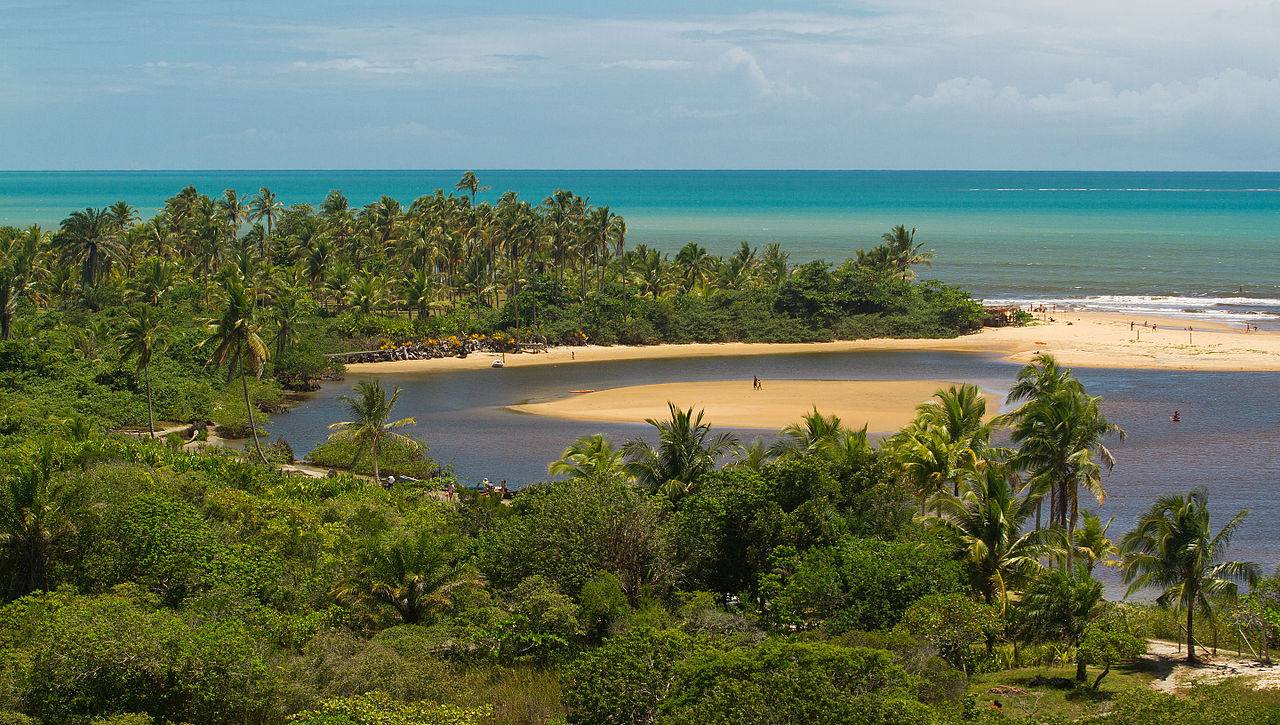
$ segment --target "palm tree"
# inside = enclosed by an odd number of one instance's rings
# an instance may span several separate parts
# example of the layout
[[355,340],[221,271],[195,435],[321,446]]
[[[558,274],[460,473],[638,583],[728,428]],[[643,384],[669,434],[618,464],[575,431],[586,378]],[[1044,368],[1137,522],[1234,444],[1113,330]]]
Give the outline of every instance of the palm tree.
[[1092,577],[1086,569],[1080,567],[1073,570],[1050,569],[1041,573],[1028,587],[1019,612],[1022,625],[1037,638],[1063,642],[1076,651],[1076,683],[1083,684],[1086,680],[1086,660],[1079,648],[1087,626],[1099,613],[1099,606],[1103,603],[1101,583]]
[[1161,496],[1139,520],[1135,528],[1123,537],[1120,548],[1123,554],[1121,567],[1129,595],[1151,585],[1162,589],[1156,601],[1160,606],[1185,611],[1186,623],[1187,662],[1196,663],[1194,628],[1194,616],[1197,610],[1212,619],[1214,615],[1213,606],[1216,601],[1231,600],[1237,596],[1239,583],[1253,584],[1259,576],[1259,567],[1252,562],[1226,561],[1225,557],[1230,541],[1249,511],[1241,510],[1215,535],[1211,530],[1207,488],[1197,487],[1185,495]]
[[6,234],[0,231],[0,339],[7,340],[11,337],[13,318],[21,302],[31,287],[36,268],[36,259],[50,237],[35,224],[23,231]]
[[649,419],[645,421],[657,430],[660,442],[656,448],[639,438],[629,441],[623,447],[627,471],[642,485],[655,492],[662,490],[673,498],[690,491],[700,477],[713,471],[720,458],[733,452],[738,446],[738,439],[730,433],[713,434],[710,425],[703,422],[703,410],[694,416],[693,409],[683,410],[668,402],[670,418],[666,420]]
[[1048,353],[1038,352],[1034,355],[1032,362],[1020,369],[1006,399],[1006,404],[1045,398],[1065,389],[1077,392],[1083,392],[1084,388],[1068,369],[1061,368],[1054,357]]
[[622,451],[613,448],[606,436],[601,433],[578,438],[572,445],[565,449],[560,458],[548,465],[548,474],[553,475],[564,475],[571,478],[598,481],[610,480],[625,474]]
[[[364,380],[356,386],[354,396],[342,396],[338,399],[345,405],[352,416],[352,420],[331,424],[329,429],[344,430],[350,433],[357,444],[364,444],[371,456],[375,481],[380,481],[379,454],[382,442],[386,438],[409,441],[406,437],[394,433],[395,429],[417,424],[416,419],[408,417],[392,421],[391,414],[402,390],[395,388],[389,396],[378,380]],[[353,469],[363,451],[358,450],[351,464]]]
[[249,221],[254,222],[265,221],[266,233],[260,253],[266,254],[266,244],[272,236],[274,223],[279,216],[284,213],[284,205],[270,189],[264,186],[260,189],[258,194],[250,200],[248,217]]
[[793,453],[808,454],[823,452],[836,445],[844,428],[839,417],[834,415],[827,416],[820,413],[815,406],[811,412],[804,415],[801,422],[786,426],[780,432],[780,438],[768,449],[771,455],[779,457]]
[[137,371],[143,373],[147,400],[148,430],[150,438],[155,439],[154,415],[152,389],[149,371],[152,356],[160,343],[160,325],[152,315],[153,307],[144,304],[138,306],[132,315],[126,320],[124,329],[120,336],[122,345],[121,356],[127,358],[132,357],[136,358]]
[[52,450],[42,446],[34,461],[12,469],[0,487],[0,544],[3,548],[5,569],[8,577],[7,595],[10,600],[40,589],[49,590],[49,567],[63,542],[77,531],[76,513],[85,507],[83,489],[68,479],[52,476]]
[[756,437],[748,444],[741,446],[732,465],[738,467],[753,470],[761,470],[769,461],[771,457],[769,448],[761,437]]
[[81,268],[81,287],[86,290],[94,286],[109,261],[123,253],[119,238],[119,227],[106,209],[98,210],[88,208],[74,212],[61,222],[60,228],[53,241],[60,248],[64,261],[77,261]]
[[[1027,484],[1038,493],[1048,493],[1050,501],[1050,520],[1065,531],[1069,542],[1073,537],[1078,514],[1080,488],[1089,491],[1101,505],[1108,494],[1102,482],[1103,467],[1111,469],[1116,461],[1104,442],[1112,433],[1123,438],[1124,432],[1118,425],[1111,423],[1101,411],[1101,398],[1088,395],[1074,385],[1066,384],[1029,401],[1006,418],[1014,423],[1010,437],[1019,446],[1013,460],[1018,467],[1031,473]],[[1074,553],[1067,548],[1066,566],[1070,568]]]
[[469,194],[472,208],[475,206],[475,198],[477,194],[482,191],[487,191],[489,187],[480,185],[478,178],[474,171],[468,170],[462,176],[455,186],[456,191],[465,191]]
[[679,271],[680,282],[684,292],[690,293],[706,284],[711,275],[714,258],[710,256],[706,249],[693,242],[689,242],[680,249],[675,258],[675,264]]
[[983,420],[986,416],[986,401],[976,385],[966,384],[958,387],[954,386],[936,392],[933,400],[917,407],[917,425],[938,426],[945,430],[952,443],[964,444],[975,451],[983,451],[989,443],[991,434],[991,425]]
[[148,257],[135,271],[135,276],[129,283],[130,290],[138,301],[155,307],[159,305],[162,299],[173,290],[175,281],[175,273],[174,266],[163,258],[157,257]]
[[390,607],[397,613],[402,623],[411,625],[426,622],[433,611],[447,607],[459,591],[468,587],[483,586],[483,580],[466,565],[463,559],[463,549],[455,539],[437,535],[425,530],[414,534],[389,536],[372,549],[364,559],[361,578],[337,592],[341,596],[356,595]]
[[920,426],[913,423],[889,441],[887,449],[897,461],[907,482],[916,490],[922,513],[926,510],[926,505],[933,497],[949,488],[953,496],[959,496],[961,478],[969,473],[978,471],[983,461],[979,453],[963,441],[959,442],[954,441],[949,430],[939,425]]
[[1072,546],[1077,554],[1083,558],[1086,570],[1091,573],[1099,562],[1109,565],[1116,563],[1106,558],[1118,552],[1118,548],[1106,535],[1114,520],[1114,515],[1104,524],[1098,515],[1090,511],[1084,511],[1082,515],[1082,526],[1075,531]]
[[247,380],[249,375],[260,376],[268,356],[268,351],[260,335],[260,327],[255,317],[256,309],[254,295],[248,291],[238,275],[230,274],[223,276],[223,312],[220,318],[208,321],[209,336],[200,345],[214,348],[207,363],[217,368],[228,365],[230,374],[238,374],[241,379],[243,398],[255,449],[261,462],[267,465],[267,460],[261,448],[249,393]]
[[275,358],[278,363],[297,337],[297,326],[303,315],[304,301],[303,293],[295,287],[288,285],[281,285],[273,296],[272,312],[276,326],[276,333],[273,340],[275,347]]
[[941,528],[951,536],[968,566],[974,588],[988,604],[999,604],[1002,609],[1013,599],[1016,588],[1040,570],[1039,558],[1051,551],[1044,531],[1023,531],[1037,504],[1033,495],[1018,492],[1012,481],[1011,473],[1006,466],[992,462],[980,471],[965,475],[960,496],[943,490],[930,501],[936,513],[922,519]]
[[915,243],[916,228],[912,228],[908,231],[904,225],[897,225],[883,235],[882,240],[884,246],[887,250],[890,263],[903,279],[912,279],[915,275],[913,267],[917,265],[930,266],[934,256],[933,252],[925,250],[923,243]]

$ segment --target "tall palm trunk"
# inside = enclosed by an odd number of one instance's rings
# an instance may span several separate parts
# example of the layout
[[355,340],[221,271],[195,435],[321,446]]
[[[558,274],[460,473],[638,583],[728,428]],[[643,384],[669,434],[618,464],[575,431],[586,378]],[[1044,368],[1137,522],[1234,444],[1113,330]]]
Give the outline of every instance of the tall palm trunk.
[[378,439],[375,437],[371,442],[370,451],[373,467],[374,482],[381,483],[378,455]]
[[1194,662],[1197,660],[1195,652],[1194,623],[1194,603],[1195,599],[1194,594],[1189,599],[1189,603],[1187,607],[1186,629],[1187,635],[1187,662]]
[[149,372],[149,364],[144,367],[144,376],[147,400],[148,418],[148,426],[149,436],[153,441],[156,437],[155,433],[153,403],[152,389]]
[[263,464],[267,466],[268,462],[262,450],[257,432],[255,419],[247,385],[247,376],[242,372],[241,376],[243,397],[245,405],[255,449],[258,457]]

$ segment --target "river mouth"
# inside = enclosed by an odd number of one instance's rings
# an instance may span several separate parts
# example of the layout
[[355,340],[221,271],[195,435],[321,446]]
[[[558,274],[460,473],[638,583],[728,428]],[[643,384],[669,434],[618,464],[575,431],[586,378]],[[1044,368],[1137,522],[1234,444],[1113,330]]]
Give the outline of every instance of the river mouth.
[[[414,374],[363,374],[327,384],[301,404],[274,418],[268,427],[273,437],[284,437],[301,457],[327,436],[329,424],[346,416],[337,398],[362,379],[379,378],[384,385],[403,388],[396,415],[417,417],[418,425],[403,431],[425,442],[440,464],[452,464],[460,481],[505,480],[514,488],[547,479],[546,467],[577,437],[602,432],[618,445],[636,437],[655,441],[651,426],[634,422],[587,421],[521,413],[509,406],[563,399],[575,391],[717,380],[741,387],[743,397],[752,394],[751,378],[759,376],[767,390],[801,380],[850,381],[951,381],[974,384],[1002,400],[1020,366],[991,355],[932,351],[865,351],[737,357],[614,361]],[[1233,543],[1233,557],[1259,561],[1270,568],[1280,557],[1280,398],[1280,373],[1240,373],[1076,368],[1076,373],[1092,394],[1103,396],[1105,413],[1127,431],[1126,439],[1110,441],[1118,465],[1103,478],[1109,499],[1098,509],[1104,519],[1116,515],[1113,532],[1124,533],[1157,496],[1208,485],[1215,519],[1225,520],[1244,507],[1252,510]],[[745,441],[776,438],[776,430],[716,425]],[[1169,421],[1174,409],[1181,411],[1179,424]]]

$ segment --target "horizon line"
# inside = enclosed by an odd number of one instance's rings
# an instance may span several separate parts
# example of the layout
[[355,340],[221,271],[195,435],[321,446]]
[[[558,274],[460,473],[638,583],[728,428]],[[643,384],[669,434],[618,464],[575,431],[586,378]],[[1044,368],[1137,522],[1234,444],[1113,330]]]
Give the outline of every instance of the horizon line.
[[1269,174],[1280,173],[1280,169],[1163,169],[1155,168],[1137,169],[1054,168],[873,168],[733,167],[680,167],[658,168],[619,167],[466,167],[383,168],[373,167],[265,167],[261,168],[100,168],[0,169],[0,173],[220,173],[243,172],[396,172],[400,173],[443,172],[699,172],[772,172],[837,173],[860,172],[995,173],[1153,173],[1253,174]]

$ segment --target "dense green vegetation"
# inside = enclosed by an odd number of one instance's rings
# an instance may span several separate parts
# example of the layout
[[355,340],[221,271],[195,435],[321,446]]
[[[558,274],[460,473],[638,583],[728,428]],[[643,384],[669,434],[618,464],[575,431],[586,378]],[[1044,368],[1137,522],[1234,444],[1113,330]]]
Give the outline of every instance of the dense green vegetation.
[[[1234,643],[1265,655],[1280,636],[1280,578],[1259,579],[1252,565],[1223,560],[1224,544],[1240,517],[1214,530],[1203,491],[1161,500],[1117,545],[1096,515],[1078,513],[1081,490],[1100,500],[1105,437],[1117,432],[1076,380],[1047,357],[1024,369],[1014,389],[1021,407],[992,423],[970,386],[942,390],[901,433],[877,445],[818,411],[786,429],[773,447],[747,446],[706,426],[697,412],[673,408],[652,439],[616,443],[598,435],[574,442],[550,468],[561,479],[530,485],[511,501],[471,491],[454,500],[426,482],[401,482],[388,489],[348,473],[320,479],[286,475],[248,451],[183,451],[175,444],[69,426],[1,439],[0,564],[6,604],[0,608],[0,708],[7,722],[299,722],[310,723],[651,722],[674,723],[1061,721],[1083,718],[1125,723],[1271,721],[1275,698],[1229,682],[1176,697],[1150,691],[1155,673],[1138,666],[1149,636],[1186,637],[1178,622],[1236,633]],[[394,459],[395,394],[370,382],[350,397],[345,452]],[[1105,601],[1094,570],[1118,564],[1134,583],[1162,586],[1164,609]],[[993,429],[1014,429],[1015,448],[993,446]],[[1246,596],[1235,585],[1255,582]]]
[[9,430],[42,431],[79,415],[96,428],[147,427],[154,421],[215,422],[229,435],[247,435],[262,428],[282,389],[305,390],[335,367],[324,354],[416,343],[446,355],[475,344],[510,350],[524,343],[596,344],[713,341],[794,341],[877,336],[953,336],[979,327],[983,310],[965,292],[936,282],[915,280],[913,268],[932,259],[910,230],[898,226],[878,245],[837,266],[815,261],[795,267],[777,244],[760,251],[747,245],[723,259],[690,242],[673,257],[642,245],[627,247],[624,219],[563,190],[535,205],[506,193],[495,203],[475,203],[480,181],[468,172],[450,195],[438,190],[405,207],[388,196],[357,210],[336,190],[319,205],[284,206],[268,188],[248,198],[231,189],[214,200],[188,186],[145,221],[126,202],[73,213],[56,229],[0,227],[0,422]]
[[[676,408],[638,440],[585,436],[512,500],[470,490],[447,496],[422,445],[398,435],[397,392],[368,381],[345,398],[349,414],[312,458],[321,465],[402,479],[388,489],[352,472],[317,479],[287,473],[288,443],[261,438],[270,413],[331,368],[323,353],[420,338],[488,339],[488,344],[823,339],[835,336],[957,334],[976,325],[982,310],[961,291],[913,278],[929,256],[904,227],[842,265],[791,265],[778,247],[715,259],[693,244],[671,258],[642,247],[626,250],[622,220],[563,191],[535,207],[507,195],[495,206],[473,203],[479,181],[466,175],[457,194],[426,196],[404,210],[388,198],[355,212],[335,193],[319,209],[282,207],[266,189],[247,201],[230,192],[216,202],[186,189],[145,223],[126,205],[75,213],[56,231],[0,229],[0,584],[0,722],[603,723],[943,722],[1020,720],[1196,723],[1274,720],[1274,697],[1231,682],[1178,697],[1152,692],[1140,659],[1151,636],[1230,646],[1266,657],[1280,635],[1280,580],[1225,555],[1243,513],[1214,528],[1203,489],[1157,501],[1135,529],[1118,538],[1086,506],[1104,500],[1109,440],[1121,433],[1074,377],[1045,355],[1023,369],[1013,387],[1014,412],[992,420],[972,385],[942,390],[902,432],[878,443],[816,410],[765,446],[713,430],[698,411]],[[219,434],[252,436],[244,452],[158,436],[168,422],[212,422]],[[1094,572],[1117,565],[1132,585],[1161,595],[1154,607],[1105,601]]]

